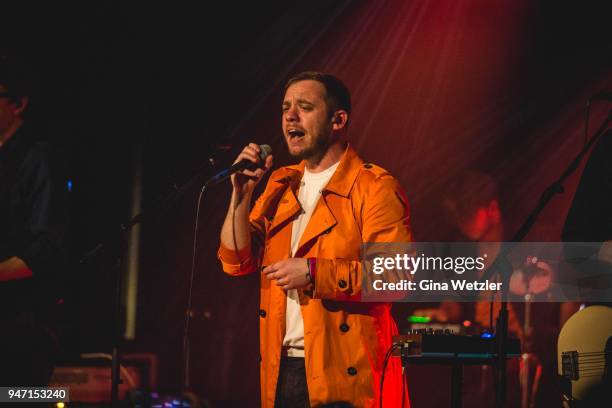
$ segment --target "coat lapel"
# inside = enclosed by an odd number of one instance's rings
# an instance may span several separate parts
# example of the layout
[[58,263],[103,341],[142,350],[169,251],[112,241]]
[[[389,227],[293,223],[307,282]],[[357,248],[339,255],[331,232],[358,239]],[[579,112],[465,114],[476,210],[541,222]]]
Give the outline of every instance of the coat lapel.
[[[338,222],[333,209],[329,207],[326,197],[330,194],[335,194],[348,199],[350,191],[359,172],[363,162],[357,155],[352,148],[348,146],[334,174],[324,189],[305,230],[301,237],[299,246],[294,257],[302,257],[308,250],[308,244],[316,239],[321,235],[330,231]],[[334,210],[340,211],[338,208]]]
[[269,236],[272,237],[282,228],[293,221],[298,214],[302,211],[302,207],[297,199],[296,195],[292,188],[287,188],[281,198],[278,205],[276,213],[272,221],[269,232]]
[[304,255],[303,250],[308,243],[316,239],[321,235],[328,232],[337,224],[337,220],[333,213],[327,204],[324,195],[322,194],[315,208],[306,228],[302,234],[298,248],[294,256],[296,257],[300,257]]
[[272,182],[279,184],[279,188],[283,191],[280,196],[270,208],[267,212],[271,220],[271,224],[268,233],[270,237],[274,236],[277,232],[289,223],[291,223],[302,210],[302,208],[296,196],[296,191],[302,176],[303,168],[303,164],[299,164],[301,165],[284,168],[285,171],[277,176]]

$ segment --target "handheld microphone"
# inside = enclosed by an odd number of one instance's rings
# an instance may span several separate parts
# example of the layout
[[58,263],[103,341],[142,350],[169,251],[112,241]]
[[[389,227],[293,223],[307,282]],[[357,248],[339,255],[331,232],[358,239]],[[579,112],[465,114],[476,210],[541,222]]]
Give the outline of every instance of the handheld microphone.
[[228,178],[235,173],[241,171],[245,169],[255,169],[259,167],[264,163],[266,158],[273,152],[270,146],[266,144],[262,145],[259,145],[260,150],[259,157],[262,162],[254,163],[249,160],[244,159],[228,168],[218,173],[206,182],[207,185],[214,184],[218,183]]

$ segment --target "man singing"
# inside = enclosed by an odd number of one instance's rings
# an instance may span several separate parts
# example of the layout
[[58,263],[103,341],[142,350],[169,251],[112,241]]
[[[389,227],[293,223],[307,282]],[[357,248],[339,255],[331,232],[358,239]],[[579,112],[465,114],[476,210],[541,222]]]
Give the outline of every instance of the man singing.
[[[389,303],[360,303],[363,269],[359,260],[361,245],[368,242],[407,242],[411,240],[407,200],[398,181],[382,168],[364,163],[346,141],[347,127],[351,112],[350,94],[342,82],[331,75],[315,72],[303,72],[288,80],[282,105],[282,129],[290,155],[302,161],[298,164],[277,169],[272,173],[264,192],[251,208],[253,189],[272,165],[272,156],[268,156],[258,169],[243,171],[232,176],[233,191],[228,211],[221,233],[219,256],[225,272],[233,276],[261,272],[260,326],[261,380],[261,407],[379,407],[383,360],[397,330],[391,315]],[[389,407],[408,406],[398,358],[391,358],[384,374],[383,405]],[[235,159],[261,163],[259,146],[251,142]]]

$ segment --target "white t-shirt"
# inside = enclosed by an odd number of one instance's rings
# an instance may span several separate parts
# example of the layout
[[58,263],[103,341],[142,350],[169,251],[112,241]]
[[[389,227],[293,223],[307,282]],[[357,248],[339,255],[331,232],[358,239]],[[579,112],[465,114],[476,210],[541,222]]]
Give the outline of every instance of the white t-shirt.
[[[301,237],[319,200],[322,190],[327,184],[336,170],[340,162],[338,162],[322,172],[316,173],[311,173],[306,168],[301,183],[298,198],[303,210],[296,220],[293,221],[292,226],[291,253],[293,257],[298,248]],[[304,333],[303,320],[300,307],[298,293],[296,289],[292,289],[287,292],[286,319],[286,331],[283,344],[288,356],[295,357],[304,357]]]

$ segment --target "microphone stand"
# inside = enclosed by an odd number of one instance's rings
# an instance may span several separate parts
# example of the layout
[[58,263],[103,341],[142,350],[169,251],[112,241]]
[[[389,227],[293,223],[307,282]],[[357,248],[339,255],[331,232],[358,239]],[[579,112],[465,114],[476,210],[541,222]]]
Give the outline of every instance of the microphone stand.
[[488,279],[498,273],[502,282],[502,302],[496,326],[496,343],[497,351],[495,391],[495,407],[501,408],[505,405],[506,397],[506,385],[507,375],[506,368],[508,325],[508,301],[509,283],[512,272],[512,266],[508,259],[508,255],[520,241],[522,241],[531,229],[540,214],[554,196],[564,192],[563,184],[568,177],[575,172],[584,157],[595,143],[605,132],[612,118],[612,110],[595,134],[577,155],[558,179],[543,191],[538,203],[509,242],[503,246],[493,264],[485,274],[483,279]]
[[[145,217],[159,216],[168,211],[176,200],[184,195],[186,191],[193,187],[204,167],[212,167],[216,164],[214,157],[217,152],[224,149],[218,149],[207,159],[207,166],[200,166],[192,176],[185,182],[181,184],[175,182],[168,191],[156,199],[149,210],[138,213],[125,223],[120,224],[114,232],[109,234],[99,243],[85,254],[78,262],[82,265],[88,263],[96,257],[106,252],[109,247],[120,253],[121,246],[117,247],[108,244],[113,241],[112,237],[119,235],[121,242],[135,225],[142,223]],[[122,382],[120,376],[121,317],[122,267],[122,255],[116,255],[115,267],[115,286],[113,296],[113,317],[114,321],[111,339],[112,356],[111,369],[111,407],[119,407],[119,386]],[[191,310],[186,310],[186,319],[191,319]]]

